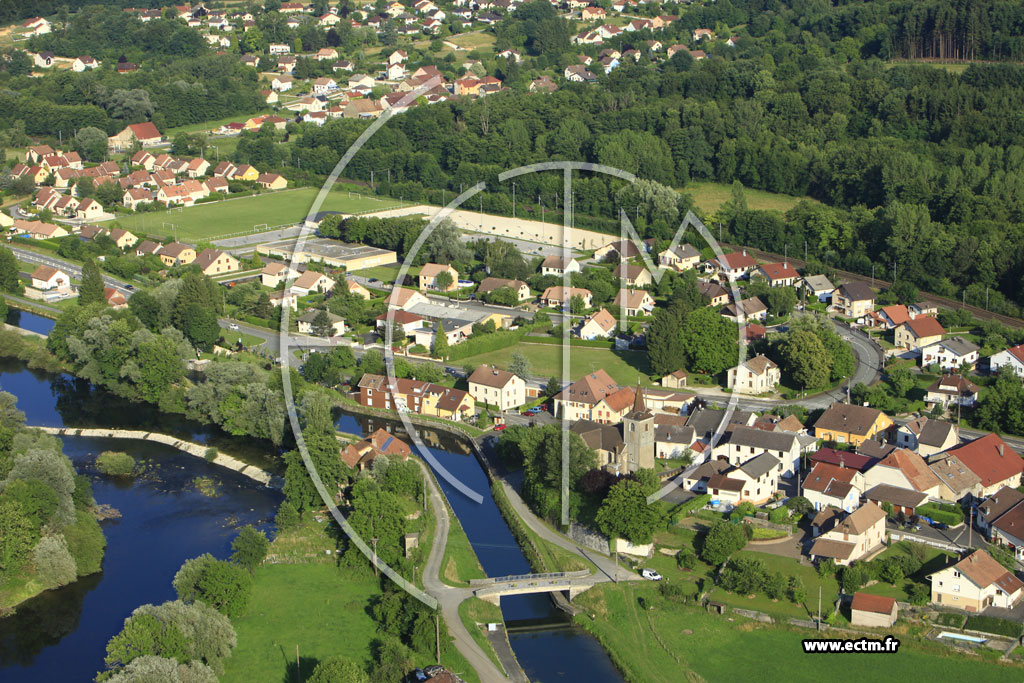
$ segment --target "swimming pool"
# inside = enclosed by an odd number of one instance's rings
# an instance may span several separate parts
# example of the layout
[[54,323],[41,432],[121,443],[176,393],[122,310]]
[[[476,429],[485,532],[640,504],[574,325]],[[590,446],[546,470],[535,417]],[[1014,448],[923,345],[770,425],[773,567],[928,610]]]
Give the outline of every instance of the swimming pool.
[[945,638],[965,641],[980,644],[986,643],[988,639],[983,637],[967,635],[958,633],[947,632],[943,632],[938,635],[940,639]]

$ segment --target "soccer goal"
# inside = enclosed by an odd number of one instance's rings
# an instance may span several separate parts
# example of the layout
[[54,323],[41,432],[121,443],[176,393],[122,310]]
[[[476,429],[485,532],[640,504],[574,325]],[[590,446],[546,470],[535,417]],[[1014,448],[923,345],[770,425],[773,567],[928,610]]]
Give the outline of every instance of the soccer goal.
[[268,229],[268,224],[264,223],[262,224],[255,224],[253,230],[254,233],[265,231]]

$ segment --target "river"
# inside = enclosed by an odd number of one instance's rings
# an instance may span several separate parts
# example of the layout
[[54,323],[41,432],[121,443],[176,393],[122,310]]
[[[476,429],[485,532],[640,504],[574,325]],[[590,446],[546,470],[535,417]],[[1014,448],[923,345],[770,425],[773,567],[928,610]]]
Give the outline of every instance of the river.
[[30,312],[19,309],[13,307],[9,307],[5,322],[13,326],[18,327],[45,335],[48,335],[55,325],[55,320]]
[[[501,598],[501,609],[509,630],[509,640],[519,662],[531,681],[550,683],[554,681],[598,683],[623,681],[607,654],[592,636],[570,622],[565,614],[555,608],[547,595],[536,594]],[[459,492],[441,476],[436,478],[449,501],[487,575],[500,576],[532,572],[531,568],[507,526],[491,495],[487,475],[464,441],[444,433],[425,428],[419,430],[421,438],[439,462],[456,478],[483,496],[483,503],[477,504]],[[341,432],[366,435],[382,427],[410,443],[401,422],[343,412],[336,424]],[[517,622],[537,627],[516,633]]]
[[[102,669],[106,642],[121,629],[124,620],[139,604],[164,602],[175,597],[171,582],[177,569],[187,559],[207,552],[225,559],[230,553],[230,543],[242,525],[253,524],[267,529],[281,495],[235,473],[163,445],[149,442],[66,437],[63,448],[78,470],[92,479],[96,501],[114,506],[124,516],[101,523],[108,542],[102,572],[24,602],[13,617],[0,620],[0,678],[4,683],[50,681],[90,681]],[[88,426],[97,423],[96,416],[106,416],[109,422],[142,424],[157,419],[152,410],[136,405],[129,412],[75,378],[32,372],[19,363],[1,362],[0,388],[16,395],[29,424],[60,426]],[[145,463],[145,474],[128,483],[109,478],[94,469],[95,455],[107,449],[125,450]],[[197,476],[212,477],[219,485],[220,495],[212,499],[198,492],[191,481]],[[186,421],[175,421],[178,432],[200,441],[212,436],[204,428],[189,429]]]

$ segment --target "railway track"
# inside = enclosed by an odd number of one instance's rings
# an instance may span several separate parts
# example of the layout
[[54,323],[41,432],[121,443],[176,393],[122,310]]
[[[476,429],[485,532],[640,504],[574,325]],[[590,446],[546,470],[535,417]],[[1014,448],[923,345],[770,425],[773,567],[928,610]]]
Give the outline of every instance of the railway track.
[[[983,320],[994,320],[1015,328],[1024,328],[1024,320],[1001,314],[995,313],[973,305],[966,305],[962,302],[922,291],[922,298],[947,308],[966,310],[970,312],[977,318]],[[754,248],[728,244],[721,245],[735,250],[744,249],[755,258],[771,261],[779,261],[786,260],[798,267],[805,266],[807,262],[802,259],[786,256]],[[890,286],[891,282],[878,278],[873,278],[857,273],[833,268],[835,273],[848,281],[858,281],[866,283],[872,286],[885,288]]]

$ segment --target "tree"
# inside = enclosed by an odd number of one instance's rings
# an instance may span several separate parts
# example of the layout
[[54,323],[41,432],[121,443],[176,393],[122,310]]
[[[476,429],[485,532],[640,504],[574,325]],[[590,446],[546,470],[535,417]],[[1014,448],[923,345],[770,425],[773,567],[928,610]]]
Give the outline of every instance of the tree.
[[655,529],[661,521],[662,516],[656,505],[647,504],[647,494],[643,486],[639,481],[626,479],[613,486],[599,509],[595,518],[600,530],[611,538],[625,538],[634,544],[645,544],[651,541]]
[[87,126],[80,129],[75,136],[75,147],[82,156],[89,161],[98,162],[103,162],[106,158],[108,146],[108,137],[104,131],[94,127]]
[[586,307],[585,303],[582,297],[578,295],[570,297],[569,306],[569,310],[572,315],[580,315],[585,311]]
[[910,390],[914,387],[914,380],[910,368],[906,365],[901,364],[892,367],[886,370],[887,381],[892,388],[894,394],[898,397],[905,397]]
[[714,523],[706,535],[700,552],[702,559],[712,565],[719,565],[728,560],[731,555],[744,547],[747,541],[742,525],[722,520]]
[[331,337],[332,329],[330,317],[326,311],[320,310],[314,318],[311,325],[313,335],[321,337]]
[[126,666],[104,680],[108,683],[137,683],[141,681],[165,681],[169,683],[216,683],[217,677],[215,673],[209,666],[197,661],[182,663],[173,658],[150,655],[144,655],[135,658]]
[[557,378],[552,376],[547,382],[544,389],[544,394],[549,398],[553,397],[561,391],[561,384]]
[[449,271],[445,270],[440,272],[435,278],[435,284],[438,291],[447,292],[453,284],[453,279]]
[[250,574],[241,566],[229,562],[215,561],[206,566],[196,587],[196,598],[229,617],[241,616],[248,602],[252,580]]
[[26,559],[38,537],[38,528],[31,518],[25,514],[20,503],[13,500],[0,499],[0,573],[9,575],[18,570]]
[[700,308],[687,315],[682,326],[683,348],[691,370],[711,374],[717,374],[735,365],[737,358],[738,327],[723,317],[716,310],[709,308]]
[[681,330],[682,321],[678,306],[671,306],[667,308],[656,308],[654,318],[649,327],[647,334],[648,352],[652,369],[655,373],[664,375],[683,368],[685,354]]
[[525,380],[528,380],[530,374],[531,366],[529,359],[521,352],[517,350],[511,354],[508,371]]
[[151,655],[182,661],[186,659],[188,646],[183,633],[175,624],[162,621],[153,615],[144,613],[134,614],[125,620],[123,629],[107,643],[105,662],[109,668],[123,667],[140,657]]
[[183,311],[178,326],[192,344],[197,348],[203,351],[210,351],[220,338],[221,330],[215,312],[198,303],[191,303]]
[[434,336],[431,351],[432,358],[444,359],[447,355],[449,346],[447,336],[443,324],[439,321]]
[[104,292],[105,286],[99,267],[94,260],[90,259],[82,266],[82,279],[79,294],[79,300],[82,305],[87,305],[93,303],[101,303],[106,301]]
[[809,389],[813,389],[828,385],[831,366],[830,359],[822,343],[814,333],[808,330],[798,329],[790,332],[780,345],[780,351],[784,366],[798,386]]
[[269,547],[269,542],[265,534],[248,524],[241,531],[232,543],[232,560],[253,573],[266,557]]
[[311,676],[307,679],[308,683],[369,683],[369,678],[364,670],[351,660],[338,656],[320,661],[316,666]]

